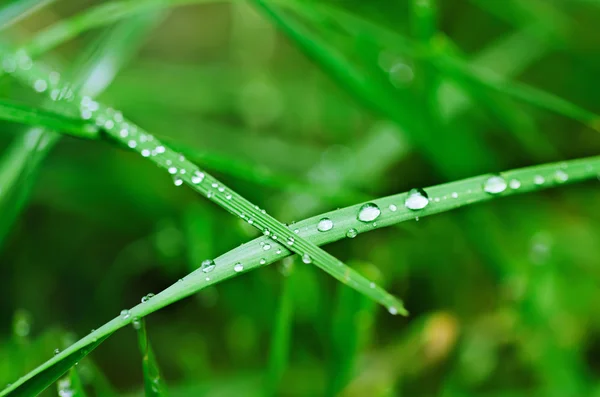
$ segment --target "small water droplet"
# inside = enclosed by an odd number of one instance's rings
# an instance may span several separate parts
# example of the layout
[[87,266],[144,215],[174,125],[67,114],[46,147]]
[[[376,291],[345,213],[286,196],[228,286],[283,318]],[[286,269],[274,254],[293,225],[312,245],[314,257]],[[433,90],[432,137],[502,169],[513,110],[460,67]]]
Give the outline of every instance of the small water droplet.
[[207,273],[211,272],[216,266],[216,265],[213,260],[209,259],[205,260],[201,263],[201,268],[202,272]]
[[155,148],[155,152],[158,154],[160,154],[164,153],[166,149],[165,148],[164,146],[160,145]]
[[261,258],[259,262],[262,266],[263,265],[266,264],[266,260],[263,258]]
[[360,207],[357,218],[359,221],[367,223],[367,222],[371,222],[378,218],[381,213],[381,211],[377,205],[373,203],[366,203]]
[[308,264],[310,264],[312,261],[311,257],[306,253],[302,256],[302,259],[303,263]]
[[135,148],[137,146],[137,142],[134,140],[129,140],[128,142],[128,146],[131,148]]
[[145,303],[149,301],[153,296],[154,298],[154,294],[152,293],[150,293],[148,294],[143,297],[142,296],[141,303]]
[[265,244],[264,244],[262,248],[264,248],[262,249],[266,251],[269,250],[271,247],[271,245],[267,243]]
[[199,171],[195,171],[194,174],[191,179],[192,183],[196,184],[197,185],[201,183],[204,180],[205,174]]
[[34,84],[34,88],[36,91],[41,93],[47,90],[48,86],[48,85],[46,81],[42,79],[37,79]]
[[282,252],[282,250],[281,249],[277,249],[276,254],[281,254]]
[[183,183],[183,179],[179,177],[173,177],[173,182],[175,186],[181,186]]
[[287,241],[287,244],[291,246],[293,245],[295,240],[294,239],[293,237],[289,237]]
[[121,318],[126,319],[128,319],[130,316],[130,311],[127,309],[123,309],[120,313]]
[[54,355],[58,355],[60,353],[60,349],[57,348],[53,351]]
[[388,208],[389,208],[390,211],[395,212],[397,210],[397,206],[393,204],[390,204]]
[[234,265],[234,270],[235,272],[239,272],[243,271],[244,267],[242,263],[239,262]]
[[348,230],[346,234],[346,237],[350,238],[354,238],[358,235],[358,231],[354,228],[352,228]]
[[515,179],[511,179],[509,183],[510,188],[515,190],[520,188],[521,184],[521,182],[519,180]]
[[451,195],[451,197],[456,199],[457,197],[458,199],[458,194],[457,192],[453,192]]
[[334,225],[332,220],[328,218],[323,218],[319,220],[317,227],[318,231],[323,232],[324,232],[328,231],[332,229]]
[[141,152],[142,156],[145,157],[149,157],[151,153],[150,150],[146,149],[143,149]]
[[502,176],[498,175],[495,175],[490,177],[484,182],[483,189],[486,192],[490,194],[497,194],[502,192],[506,190],[507,186],[506,180]]
[[413,211],[420,210],[426,207],[429,203],[428,194],[422,189],[418,188],[414,188],[409,191],[405,200],[405,207]]
[[389,313],[393,315],[397,315],[398,313],[398,311],[396,307],[392,306],[388,308]]
[[266,228],[263,230],[263,234],[266,236],[270,236],[271,232],[270,229]]
[[169,167],[168,170],[169,173],[173,175],[177,174],[177,170],[178,171],[176,167]]
[[554,175],[557,182],[562,183],[566,182],[568,179],[569,178],[567,173],[565,171],[561,170],[557,170]]
[[545,183],[545,178],[541,175],[538,175],[534,176],[534,184],[539,185],[541,185]]
[[374,289],[376,285],[374,282],[370,282],[369,287],[370,285],[370,288]]
[[132,320],[132,324],[133,328],[137,330],[141,329],[141,321],[139,317],[134,317]]

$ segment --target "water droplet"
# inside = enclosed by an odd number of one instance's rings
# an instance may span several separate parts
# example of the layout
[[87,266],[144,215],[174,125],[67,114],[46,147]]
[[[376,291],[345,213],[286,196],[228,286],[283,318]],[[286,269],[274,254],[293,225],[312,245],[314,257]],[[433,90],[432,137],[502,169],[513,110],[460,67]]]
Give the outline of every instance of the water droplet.
[[409,191],[405,200],[405,207],[413,211],[420,210],[426,207],[429,203],[428,194],[422,189],[418,188],[414,188]]
[[374,282],[370,282],[369,286],[371,286],[369,287],[373,289],[377,286],[376,285]]
[[498,175],[495,175],[490,177],[484,182],[483,189],[486,192],[490,194],[497,194],[502,192],[506,190],[507,186],[506,180],[502,176]]
[[519,180],[515,179],[511,179],[509,183],[510,188],[515,190],[520,188],[521,184],[521,182]]
[[225,196],[227,200],[231,200],[232,199],[232,195],[230,194],[228,194]]
[[277,249],[276,254],[281,254],[282,252],[282,250],[281,249]]
[[141,327],[141,321],[139,317],[134,317],[132,320],[132,325],[134,329],[139,330]]
[[216,265],[213,260],[209,259],[205,260],[201,263],[201,268],[202,272],[207,273],[211,272],[216,266]]
[[568,178],[568,174],[565,171],[561,170],[557,170],[554,175],[557,182],[562,183],[567,181],[569,177]]
[[390,204],[388,208],[389,208],[390,211],[395,212],[397,210],[397,206],[393,204]]
[[534,184],[539,185],[541,185],[545,183],[545,178],[541,175],[538,175],[534,176]]
[[457,197],[458,199],[458,194],[457,192],[453,192],[451,195],[451,197],[456,199]]
[[164,146],[160,145],[155,148],[155,152],[158,154],[160,154],[164,153],[166,149],[165,148]]
[[197,185],[201,183],[204,180],[205,174],[199,171],[195,171],[194,174],[191,179],[192,183],[196,184]]
[[169,173],[173,175],[177,173],[177,168],[175,167],[169,167],[168,170]]
[[58,355],[60,353],[60,349],[57,348],[53,351],[54,355]]
[[104,124],[105,128],[110,130],[110,129],[114,128],[115,125],[113,120],[107,120]]
[[271,234],[270,229],[266,228],[263,230],[263,234],[266,236],[269,236]]
[[173,177],[173,182],[175,186],[181,186],[183,183],[183,179],[179,177]]
[[312,261],[311,257],[306,253],[302,256],[302,259],[303,263],[308,264],[310,264]]
[[146,149],[143,149],[141,152],[142,156],[145,157],[149,157],[151,153],[150,150]]
[[323,232],[324,232],[328,231],[332,229],[334,225],[332,220],[328,218],[322,218],[318,223],[317,227],[318,231]]
[[137,142],[134,140],[129,140],[128,142],[128,146],[131,148],[135,148],[137,146]]
[[378,218],[381,213],[381,211],[377,205],[373,203],[366,203],[360,207],[357,218],[359,221],[367,223],[373,221]]
[[268,244],[264,244],[262,248],[264,248],[262,249],[266,251],[269,250],[271,247],[271,245],[267,243]]
[[295,240],[294,239],[293,237],[289,237],[287,241],[287,244],[291,246],[293,245]]
[[154,294],[152,293],[150,293],[148,294],[143,297],[142,296],[141,303],[145,303],[149,301],[153,296],[154,298]]
[[127,309],[123,309],[120,313],[121,318],[125,319],[125,320],[129,318],[130,316],[130,311]]
[[392,306],[388,308],[389,313],[393,315],[397,315],[398,313],[398,311],[396,307]]
[[259,262],[262,266],[263,265],[266,264],[266,260],[263,258],[261,258]]
[[358,235],[358,231],[354,228],[352,228],[348,230],[346,234],[346,237],[350,238],[354,238]]
[[234,266],[234,271],[239,273],[240,272],[244,270],[244,268],[243,264],[238,262]]

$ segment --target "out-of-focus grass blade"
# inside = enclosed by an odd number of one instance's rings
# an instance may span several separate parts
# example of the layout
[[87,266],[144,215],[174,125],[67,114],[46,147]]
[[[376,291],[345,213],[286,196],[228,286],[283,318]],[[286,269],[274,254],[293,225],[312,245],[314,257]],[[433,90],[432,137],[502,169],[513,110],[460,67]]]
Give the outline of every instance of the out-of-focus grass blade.
[[159,367],[148,339],[145,322],[144,318],[135,318],[132,323],[137,332],[139,349],[142,355],[142,363],[144,382],[145,395],[148,397],[158,397],[167,395],[164,381],[160,374]]
[[53,2],[55,0],[5,0],[4,4],[0,8],[0,31],[5,28],[17,22],[22,18],[35,11]]
[[0,120],[31,125],[42,125],[52,129],[68,132],[71,135],[86,138],[95,138],[98,133],[98,128],[90,124],[79,119],[66,117],[66,116],[49,111],[6,100],[0,100]]
[[62,397],[66,396],[73,397],[86,397],[80,377],[75,366],[71,368],[64,377],[60,378],[56,383],[57,387],[58,396]]
[[[403,204],[408,197],[407,192],[375,200],[371,203],[383,210],[375,225],[361,222],[355,217],[363,203],[315,216],[296,223],[289,228],[298,230],[297,234],[316,244],[321,245],[405,221],[414,220],[415,216],[428,216],[500,197],[535,191],[580,181],[596,179],[600,171],[600,156],[543,165],[502,172],[503,184],[497,175],[487,174],[441,185],[429,187],[423,190],[434,200],[418,212],[406,208]],[[57,379],[73,365],[115,331],[131,323],[133,317],[141,318],[210,286],[240,274],[280,260],[292,254],[286,243],[276,243],[266,236],[261,236],[214,259],[214,268],[208,273],[200,268],[148,300],[129,310],[123,310],[120,315],[78,341],[0,392],[0,396],[34,396]],[[318,226],[324,217],[332,221],[333,228],[326,232],[319,231]],[[267,250],[262,247],[268,243],[276,247]],[[499,191],[493,194],[483,189],[488,185],[488,190]],[[235,265],[243,263],[243,269]]]
[[[0,163],[0,184],[3,188],[0,192],[0,211],[3,215],[0,225],[0,247],[23,207],[35,180],[35,175],[39,166],[45,157],[60,138],[59,133],[41,128],[33,128],[15,139]],[[158,15],[152,14],[138,16],[118,25],[104,33],[98,40],[94,41],[72,69],[79,71],[74,75],[72,89],[87,95],[96,95],[103,91],[110,83],[118,71],[129,59],[141,43],[144,35],[156,22]],[[51,106],[59,112],[69,104],[61,102],[56,103],[50,102]]]
[[272,332],[269,354],[268,368],[266,376],[265,396],[275,396],[280,394],[279,391],[284,373],[287,367],[290,348],[290,340],[292,329],[293,301],[292,297],[293,289],[290,284],[293,283],[294,263],[292,257],[283,261],[282,269],[283,279],[281,286],[281,292],[278,304],[274,326]]
[[[353,373],[358,355],[368,338],[375,318],[375,305],[363,296],[340,284],[336,291],[335,307],[331,322],[331,336],[330,340],[331,356],[329,382],[327,395],[332,396],[338,395],[353,377]],[[362,264],[365,274],[372,274],[371,278],[379,282],[383,281],[374,267]]]

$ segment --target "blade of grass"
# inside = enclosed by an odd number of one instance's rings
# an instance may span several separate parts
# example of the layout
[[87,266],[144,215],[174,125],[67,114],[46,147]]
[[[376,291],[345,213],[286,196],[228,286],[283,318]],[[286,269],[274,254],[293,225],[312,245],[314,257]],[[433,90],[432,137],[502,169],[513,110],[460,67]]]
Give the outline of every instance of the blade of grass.
[[81,380],[75,366],[71,368],[65,376],[57,381],[57,388],[58,396],[82,397],[86,396]]
[[55,0],[8,0],[8,4],[5,3],[0,10],[0,31],[10,26],[26,16],[53,2]]
[[[25,203],[33,184],[38,167],[52,148],[60,140],[60,135],[53,131],[35,128],[16,138],[9,148],[9,154],[3,158],[0,164],[0,184],[3,188],[0,192],[0,209],[3,214],[3,220],[0,226],[0,246]],[[134,52],[133,50],[141,44],[143,33],[155,23],[157,15],[148,14],[135,17],[124,23],[118,24],[101,36],[98,40],[91,44],[90,49],[83,54],[80,61],[75,62],[82,64],[72,67],[76,72],[73,81],[73,87],[75,91],[81,90],[83,94],[96,95],[102,92],[110,83],[118,71]],[[67,105],[62,102],[56,104],[48,104],[60,112]],[[102,72],[99,79],[98,69]],[[94,81],[93,86],[88,82]]]
[[265,395],[270,396],[279,395],[279,392],[283,376],[287,366],[290,348],[290,339],[292,331],[293,299],[293,288],[292,288],[294,268],[295,265],[292,259],[283,261],[282,272],[283,280],[281,284],[281,291],[269,349],[269,357],[265,388]]
[[91,138],[97,136],[98,132],[98,128],[79,119],[66,117],[66,116],[49,111],[6,100],[0,100],[0,120],[36,126],[42,125],[52,129],[64,131],[74,136],[86,138]]
[[145,395],[148,397],[155,397],[166,396],[166,386],[163,379],[160,375],[160,372],[158,364],[148,338],[145,321],[143,318],[133,318],[133,326],[137,332],[139,349],[142,355],[142,363],[144,382]]
[[[100,104],[87,97],[75,99],[75,103],[80,104],[79,111],[83,119],[93,119],[98,126],[102,126],[106,135],[116,142],[135,151],[172,175],[175,185],[179,186],[185,183],[193,189],[229,212],[241,218],[275,241],[279,239],[285,241],[292,250],[301,256],[306,263],[313,263],[340,281],[349,285],[383,305],[393,314],[407,314],[400,300],[378,286],[372,287],[369,281],[325,251],[292,232],[281,223],[203,170],[138,126],[113,109]],[[65,86],[49,78],[49,73],[36,65],[28,65],[28,69],[19,68],[12,74],[23,82],[45,80],[50,92],[57,90],[61,92],[65,90]]]
[[[487,174],[423,189],[433,200],[420,211],[411,211],[403,205],[409,194],[403,193],[371,201],[383,210],[376,224],[366,224],[356,220],[356,214],[363,204],[358,204],[309,218],[290,226],[290,230],[297,229],[300,235],[318,246],[405,221],[414,220],[415,216],[423,217],[501,197],[537,191],[570,183],[596,179],[600,173],[600,156],[511,170],[501,174],[511,187],[497,194],[486,193],[483,188],[487,181],[496,175]],[[198,269],[156,295],[151,299],[128,310],[75,343],[21,378],[1,392],[0,396],[31,396],[42,390],[115,331],[126,326],[136,317],[141,318],[210,286],[240,274],[238,263],[243,263],[243,271],[249,271],[272,263],[292,254],[285,243],[274,242],[263,235],[214,259],[214,269],[209,272]],[[320,232],[317,227],[321,219],[328,217],[333,223],[333,228],[326,232]],[[268,250],[263,248],[266,243],[276,245]],[[519,181],[519,187],[514,183],[509,181]],[[59,375],[50,379],[50,374]]]

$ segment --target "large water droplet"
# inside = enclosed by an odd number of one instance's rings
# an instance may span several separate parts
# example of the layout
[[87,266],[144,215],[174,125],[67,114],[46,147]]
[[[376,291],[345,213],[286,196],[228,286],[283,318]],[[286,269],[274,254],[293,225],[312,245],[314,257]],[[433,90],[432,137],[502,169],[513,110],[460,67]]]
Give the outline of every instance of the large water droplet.
[[428,194],[422,189],[418,188],[414,188],[409,191],[405,200],[405,207],[413,211],[420,210],[426,207],[429,203]]
[[236,272],[240,272],[244,270],[244,267],[242,263],[239,262],[234,265],[234,271]]
[[201,263],[201,268],[202,272],[207,273],[211,272],[216,266],[216,265],[213,260],[209,259],[205,260]]
[[334,225],[332,220],[328,218],[322,218],[318,223],[317,227],[318,231],[323,232],[324,232],[328,231],[332,229]]
[[496,175],[488,178],[484,183],[483,187],[484,191],[490,194],[497,194],[503,192],[507,187],[507,182],[502,176]]
[[357,219],[362,222],[368,223],[373,221],[378,218],[381,213],[381,211],[377,205],[373,203],[368,203],[361,206],[358,213]]
[[350,238],[354,238],[358,235],[358,231],[354,228],[352,228],[348,230],[346,234],[346,237]]

